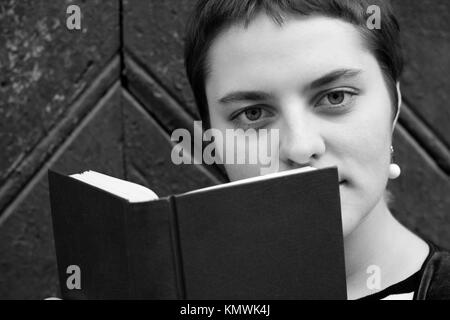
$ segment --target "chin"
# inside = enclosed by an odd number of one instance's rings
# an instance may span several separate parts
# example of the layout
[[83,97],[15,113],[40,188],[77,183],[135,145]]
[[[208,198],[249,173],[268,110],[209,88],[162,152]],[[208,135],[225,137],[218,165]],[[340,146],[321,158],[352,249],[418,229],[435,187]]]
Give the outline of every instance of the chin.
[[368,212],[367,208],[363,208],[365,207],[356,205],[359,201],[355,199],[349,199],[350,194],[346,194],[345,190],[341,189],[341,214],[342,220],[343,234],[344,238],[351,234],[355,229],[357,229],[360,224],[365,217]]
[[341,191],[341,213],[343,229],[343,233],[344,239],[354,232],[364,221],[371,213],[374,208],[376,204],[375,205],[371,205],[364,201],[364,198],[360,199],[360,198],[347,199],[347,202],[343,197]]
[[357,228],[360,223],[362,219],[360,218],[356,212],[352,212],[352,210],[342,208],[342,217],[343,237],[345,238],[349,235]]

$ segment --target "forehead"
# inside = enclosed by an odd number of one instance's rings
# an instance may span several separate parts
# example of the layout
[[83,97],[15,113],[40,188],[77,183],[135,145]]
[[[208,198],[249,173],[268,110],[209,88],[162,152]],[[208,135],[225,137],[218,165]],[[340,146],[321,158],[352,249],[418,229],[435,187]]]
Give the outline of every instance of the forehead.
[[286,19],[281,26],[277,24],[268,16],[260,13],[246,28],[241,24],[233,25],[217,36],[212,45],[208,54],[209,72],[206,81],[207,90],[213,86],[215,90],[246,86],[280,83],[305,82],[332,70],[342,68],[352,68],[365,69],[364,65],[374,61],[365,47],[361,36],[356,27],[346,22],[337,19],[324,17],[293,17]]

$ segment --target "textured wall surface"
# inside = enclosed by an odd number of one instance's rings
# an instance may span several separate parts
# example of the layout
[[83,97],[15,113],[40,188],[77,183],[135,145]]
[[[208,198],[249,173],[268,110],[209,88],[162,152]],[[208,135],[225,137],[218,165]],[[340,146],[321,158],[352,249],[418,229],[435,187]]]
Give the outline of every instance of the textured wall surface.
[[[219,183],[224,180],[220,170],[212,167],[176,166],[169,160],[171,147],[170,132],[183,126],[192,132],[192,122],[198,115],[183,69],[183,42],[184,24],[194,1],[188,0],[93,0],[89,1],[1,0],[0,5],[0,151],[0,298],[40,298],[58,294],[58,288],[48,196],[47,168],[69,173],[91,169],[127,179],[151,187],[161,196]],[[450,98],[450,58],[450,2],[443,0],[393,0],[401,24],[407,62],[402,83],[404,102],[402,113],[394,137],[396,159],[403,171],[401,178],[390,183],[395,199],[393,209],[397,217],[410,228],[445,247],[450,248],[450,150],[450,109],[446,103]],[[82,12],[82,29],[69,31],[65,26],[66,8],[71,3],[78,4]]]

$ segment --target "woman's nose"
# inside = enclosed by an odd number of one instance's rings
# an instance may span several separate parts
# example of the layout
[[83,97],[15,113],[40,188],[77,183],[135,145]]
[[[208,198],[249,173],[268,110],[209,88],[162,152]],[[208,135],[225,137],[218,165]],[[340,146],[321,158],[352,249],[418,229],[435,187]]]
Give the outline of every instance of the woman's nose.
[[325,151],[325,144],[321,134],[319,124],[309,117],[300,113],[295,113],[293,116],[292,112],[289,116],[283,119],[284,122],[281,127],[280,134],[280,146],[279,150],[280,162],[281,162],[290,167],[295,167],[307,165],[311,165],[313,166]]

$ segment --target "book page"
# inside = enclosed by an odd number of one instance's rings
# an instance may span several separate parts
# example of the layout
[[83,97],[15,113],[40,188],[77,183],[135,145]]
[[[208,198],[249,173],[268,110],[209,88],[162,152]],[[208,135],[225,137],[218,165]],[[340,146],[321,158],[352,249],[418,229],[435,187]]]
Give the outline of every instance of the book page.
[[204,188],[191,191],[184,193],[189,194],[206,191],[242,184],[247,183],[264,180],[270,179],[276,177],[286,176],[308,171],[317,170],[316,168],[310,166],[306,166],[301,168],[283,171],[268,174],[234,181],[209,187]]
[[[151,190],[141,185],[109,176],[93,171],[86,171],[82,173],[70,175],[74,178],[99,188],[125,199],[132,203],[137,202],[144,202],[158,199],[158,196]],[[241,184],[270,179],[276,177],[286,176],[317,169],[307,165],[306,167],[278,172],[265,175],[248,178],[226,183],[204,188],[194,190],[184,193],[189,194],[234,186]]]
[[70,175],[71,177],[111,193],[115,195],[125,199],[132,203],[139,202],[144,202],[158,199],[158,196],[151,190],[141,185],[124,180],[123,180],[93,171],[86,171],[82,173]]

